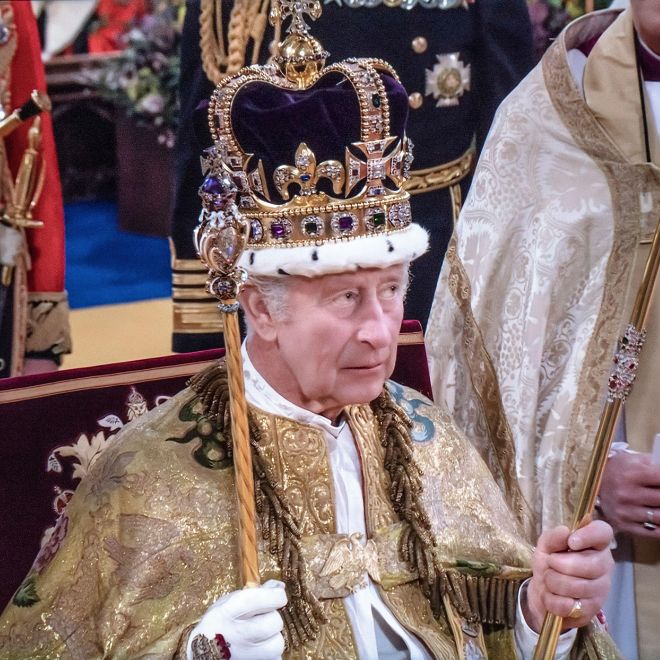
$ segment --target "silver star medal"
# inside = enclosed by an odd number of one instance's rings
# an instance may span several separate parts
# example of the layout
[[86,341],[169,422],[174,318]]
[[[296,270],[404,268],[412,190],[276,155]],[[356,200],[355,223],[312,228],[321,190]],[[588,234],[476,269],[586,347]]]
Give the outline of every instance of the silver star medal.
[[425,94],[436,99],[436,107],[447,107],[459,105],[459,100],[463,93],[470,90],[470,64],[466,65],[460,60],[459,53],[450,53],[448,54],[436,55],[437,61],[433,69],[426,69],[426,89]]

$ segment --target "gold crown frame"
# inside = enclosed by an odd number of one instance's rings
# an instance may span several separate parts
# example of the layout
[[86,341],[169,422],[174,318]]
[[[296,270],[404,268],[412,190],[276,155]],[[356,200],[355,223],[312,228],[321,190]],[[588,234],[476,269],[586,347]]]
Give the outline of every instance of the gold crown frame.
[[[405,229],[412,221],[408,194],[402,187],[409,174],[412,161],[412,142],[403,136],[399,139],[390,135],[389,101],[380,73],[385,73],[399,81],[396,72],[383,60],[351,58],[330,66],[323,66],[327,54],[310,34],[301,14],[308,13],[314,18],[321,12],[318,1],[297,2],[285,0],[279,4],[274,16],[277,20],[291,16],[293,20],[290,33],[281,46],[274,65],[245,67],[237,76],[225,79],[215,89],[209,105],[209,127],[215,145],[202,159],[203,173],[229,172],[237,187],[237,204],[250,229],[248,242],[251,248],[270,247],[296,247]],[[334,159],[318,163],[314,153],[302,142],[292,156],[293,164],[281,164],[274,170],[272,183],[285,203],[271,202],[270,188],[261,159],[251,168],[252,155],[242,150],[234,133],[231,118],[233,104],[238,92],[250,84],[266,83],[285,90],[307,90],[323,76],[333,72],[342,74],[353,86],[360,108],[361,140],[345,148],[344,164]],[[202,190],[203,214],[214,215],[213,195]],[[344,192],[345,197],[336,197],[316,189],[322,177],[330,180],[334,195]],[[291,196],[292,184],[300,189]]]

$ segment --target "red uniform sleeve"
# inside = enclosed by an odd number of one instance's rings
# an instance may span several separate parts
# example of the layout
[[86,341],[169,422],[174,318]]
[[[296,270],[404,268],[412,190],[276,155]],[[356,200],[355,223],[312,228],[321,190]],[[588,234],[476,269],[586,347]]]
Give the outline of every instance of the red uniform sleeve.
[[[46,171],[43,190],[32,216],[44,222],[44,227],[28,231],[28,240],[32,262],[32,267],[28,277],[29,291],[34,292],[59,292],[64,290],[65,255],[64,246],[64,215],[61,186],[51,116],[44,112],[41,116],[42,138],[42,153],[45,159]],[[37,27],[30,2],[15,0],[12,4],[17,32],[17,49],[12,62],[11,81],[10,87],[12,109],[27,101],[33,89],[46,90],[45,76]],[[27,122],[12,133],[6,140],[10,168],[15,175],[27,144],[27,133],[31,122]]]

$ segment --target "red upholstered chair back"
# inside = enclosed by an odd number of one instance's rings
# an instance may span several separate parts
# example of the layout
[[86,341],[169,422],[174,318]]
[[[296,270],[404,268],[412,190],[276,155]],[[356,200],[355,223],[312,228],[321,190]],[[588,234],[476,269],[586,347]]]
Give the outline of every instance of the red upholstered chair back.
[[[173,395],[184,388],[188,379],[224,354],[221,349],[81,369],[65,370],[52,374],[0,380],[0,560],[0,612],[27,573],[39,549],[44,531],[53,526],[78,483],[78,477],[125,423],[156,406],[162,399]],[[430,395],[430,383],[420,323],[406,320],[403,325],[394,379]]]

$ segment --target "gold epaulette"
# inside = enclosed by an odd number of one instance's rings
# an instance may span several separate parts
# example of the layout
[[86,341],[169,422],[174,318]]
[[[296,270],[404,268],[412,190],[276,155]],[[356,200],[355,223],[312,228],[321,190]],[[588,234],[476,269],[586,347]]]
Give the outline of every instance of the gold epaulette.
[[[203,68],[209,80],[216,85],[225,77],[236,73],[247,64],[257,64],[267,26],[267,20],[270,7],[270,0],[234,0],[228,23],[227,35],[225,36],[223,27],[222,4],[221,0],[201,0],[200,11],[200,46]],[[274,40],[279,42],[279,25],[275,31]]]

